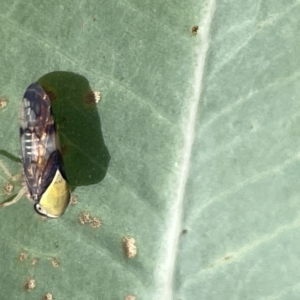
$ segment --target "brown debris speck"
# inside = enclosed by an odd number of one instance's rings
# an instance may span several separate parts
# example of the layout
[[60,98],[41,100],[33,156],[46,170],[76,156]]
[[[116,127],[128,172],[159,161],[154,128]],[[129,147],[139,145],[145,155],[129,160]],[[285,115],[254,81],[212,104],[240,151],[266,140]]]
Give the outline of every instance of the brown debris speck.
[[91,227],[95,229],[100,227],[101,225],[101,220],[95,217],[91,219],[89,223]]
[[24,289],[29,292],[33,289],[35,288],[36,284],[36,283],[35,279],[31,278],[29,279],[28,279],[24,286]]
[[187,229],[183,229],[182,231],[182,235],[184,235],[188,233],[188,230]]
[[95,229],[99,228],[102,224],[102,222],[99,218],[90,216],[91,215],[87,212],[80,212],[79,217],[78,215],[78,220],[81,225],[91,225],[89,226]]
[[3,185],[2,190],[3,194],[7,195],[7,196],[11,195],[14,189],[13,183],[12,185],[10,182],[7,182]]
[[19,260],[22,261],[26,260],[28,258],[28,254],[25,252],[21,252],[19,256]]
[[80,212],[79,216],[78,217],[79,223],[83,225],[86,224],[90,222],[90,217],[89,213],[85,212]]
[[43,300],[54,300],[53,295],[51,293],[47,293],[43,298]]
[[71,204],[72,205],[76,205],[78,201],[78,197],[75,195],[71,195],[70,205]]
[[137,248],[135,244],[135,239],[131,237],[125,237],[122,239],[123,247],[124,251],[127,258],[134,258],[136,256],[137,252]]
[[51,263],[54,268],[57,268],[60,264],[58,259],[56,258],[52,258]]
[[38,258],[33,258],[31,264],[33,266],[37,265],[37,264],[39,260]]
[[192,34],[192,35],[196,36],[199,28],[199,26],[195,25],[197,26],[193,26],[191,30]]
[[2,109],[7,106],[7,100],[5,98],[1,98],[0,96],[0,109]]
[[100,100],[101,95],[99,91],[90,91],[85,95],[84,102],[87,104],[94,104],[99,102]]

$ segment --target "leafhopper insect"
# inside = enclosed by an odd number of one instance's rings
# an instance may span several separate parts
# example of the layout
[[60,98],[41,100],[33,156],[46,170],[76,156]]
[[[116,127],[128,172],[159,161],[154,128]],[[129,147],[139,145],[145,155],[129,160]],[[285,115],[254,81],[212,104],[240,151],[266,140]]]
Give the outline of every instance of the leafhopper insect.
[[21,152],[24,176],[26,187],[23,187],[15,198],[9,202],[2,203],[2,206],[7,206],[16,202],[27,192],[29,198],[34,201],[34,208],[36,212],[44,216],[55,218],[61,216],[65,211],[70,201],[70,190],[65,174],[57,131],[51,109],[51,102],[45,90],[37,83],[33,83],[27,89],[22,100],[22,104],[19,117],[20,121],[20,132]]

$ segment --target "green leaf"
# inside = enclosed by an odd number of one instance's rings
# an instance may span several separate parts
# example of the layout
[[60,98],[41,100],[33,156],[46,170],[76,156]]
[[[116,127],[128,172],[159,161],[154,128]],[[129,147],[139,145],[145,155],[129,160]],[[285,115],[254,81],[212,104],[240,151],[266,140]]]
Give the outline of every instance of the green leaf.
[[[300,138],[299,97],[299,3],[295,1],[171,1],[67,1],[56,4],[50,1],[1,1],[0,100],[7,100],[7,106],[0,108],[0,157],[13,175],[21,171],[19,160],[18,112],[22,96],[29,84],[38,81],[54,95],[53,104],[63,146],[67,170],[79,202],[69,207],[62,218],[43,220],[32,209],[32,202],[23,199],[16,204],[0,210],[2,233],[0,247],[0,299],[42,299],[48,291],[57,299],[122,299],[131,294],[138,299],[187,300],[196,299],[299,299],[299,257],[298,252],[300,155],[298,150]],[[138,252],[134,258],[126,258],[124,237],[134,237]],[[83,211],[103,224],[98,228],[92,228],[89,224],[81,225]],[[92,91],[101,91],[101,101],[90,106],[84,101]],[[30,291],[26,291],[25,284],[32,277],[37,285]],[[7,181],[7,176],[0,171],[0,187]],[[76,76],[77,83],[65,75]],[[15,192],[21,187],[17,181]],[[1,195],[3,201],[9,196]]]

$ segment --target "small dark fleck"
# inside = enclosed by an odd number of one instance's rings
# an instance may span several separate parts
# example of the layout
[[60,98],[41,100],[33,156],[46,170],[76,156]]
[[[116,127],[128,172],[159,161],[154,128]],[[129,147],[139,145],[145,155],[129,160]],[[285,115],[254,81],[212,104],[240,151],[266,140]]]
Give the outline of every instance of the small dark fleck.
[[199,28],[199,26],[195,25],[197,26],[193,26],[191,31],[192,33],[192,35],[196,36]]

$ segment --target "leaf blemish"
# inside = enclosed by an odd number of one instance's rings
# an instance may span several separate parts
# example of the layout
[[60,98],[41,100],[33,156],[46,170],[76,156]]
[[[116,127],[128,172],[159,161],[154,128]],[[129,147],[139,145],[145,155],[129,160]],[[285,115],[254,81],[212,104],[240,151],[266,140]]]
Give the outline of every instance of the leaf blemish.
[[90,227],[95,228],[93,229],[99,228],[102,224],[101,220],[99,218],[95,217],[91,217],[89,213],[87,212],[81,212],[78,217],[78,220],[81,225],[85,225],[86,224],[90,225]]
[[24,289],[29,292],[35,288],[36,284],[36,283],[35,279],[31,278],[27,280],[24,286]]
[[199,26],[195,25],[197,26],[193,26],[191,30],[193,36],[196,36],[199,28]]
[[84,102],[89,105],[97,103],[100,101],[101,95],[99,91],[90,91],[85,95],[84,100]]
[[187,229],[183,229],[182,231],[182,235],[184,235],[188,233],[188,230]]
[[100,227],[102,225],[101,220],[95,217],[89,222],[89,223],[91,227],[95,229]]
[[54,268],[57,268],[60,264],[59,260],[56,258],[52,258],[51,263]]
[[39,260],[38,258],[33,258],[31,264],[33,266],[37,265],[37,264]]
[[43,300],[54,300],[53,295],[52,294],[48,292],[43,298]]
[[2,109],[7,106],[7,100],[5,98],[1,98],[0,96],[0,109]]
[[70,205],[71,204],[72,205],[76,205],[78,202],[78,197],[75,195],[71,195]]
[[125,254],[127,258],[134,258],[137,254],[137,248],[135,244],[135,239],[131,237],[124,237],[122,240],[123,249]]
[[27,253],[23,251],[22,251],[19,256],[19,259],[21,262],[27,259],[28,257],[28,253]]
[[8,196],[11,195],[14,189],[13,183],[12,185],[10,182],[7,182],[3,184],[2,190],[3,194]]
[[80,212],[79,217],[78,215],[78,220],[81,225],[83,225],[90,222],[90,217],[89,213],[85,212]]
[[231,259],[232,256],[230,255],[228,255],[224,257],[224,260],[228,260]]

